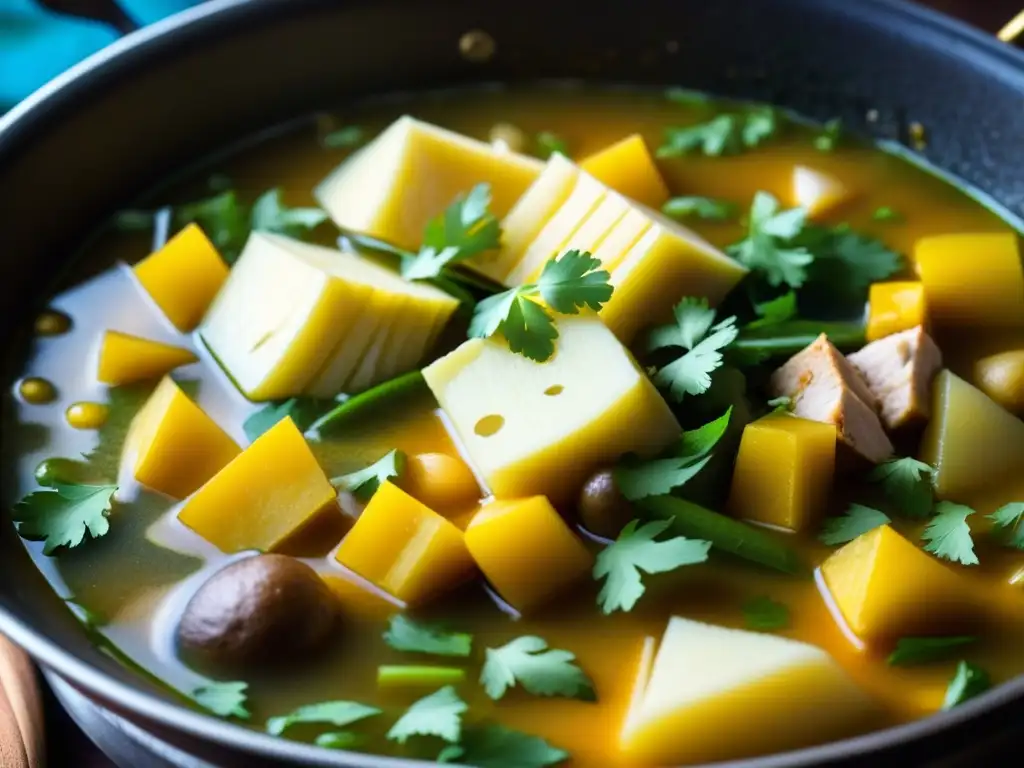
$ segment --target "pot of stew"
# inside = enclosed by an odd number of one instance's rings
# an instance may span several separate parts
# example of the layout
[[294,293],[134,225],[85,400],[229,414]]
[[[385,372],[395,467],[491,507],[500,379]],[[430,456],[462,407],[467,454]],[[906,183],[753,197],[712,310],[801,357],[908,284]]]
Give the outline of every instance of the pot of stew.
[[686,765],[856,765],[872,759],[941,765],[1009,764],[1006,736],[1024,706],[1024,421],[1024,284],[1018,232],[1024,208],[1024,55],[937,13],[888,0],[593,3],[217,0],[127,37],[50,84],[0,120],[0,318],[6,343],[0,629],[35,656],[67,698],[84,695],[125,720],[125,732],[173,743],[215,765],[409,766],[431,761],[500,768]]

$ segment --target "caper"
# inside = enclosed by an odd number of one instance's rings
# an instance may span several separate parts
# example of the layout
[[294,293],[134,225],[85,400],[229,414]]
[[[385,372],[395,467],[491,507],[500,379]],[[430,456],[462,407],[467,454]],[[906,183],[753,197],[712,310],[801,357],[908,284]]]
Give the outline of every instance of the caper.
[[83,482],[88,473],[88,467],[82,462],[62,457],[50,457],[40,462],[36,468],[34,473],[36,481],[43,487],[52,487],[57,483],[70,483]]
[[578,504],[578,511],[582,525],[592,533],[609,538],[615,538],[626,524],[635,516],[631,505],[620,492],[616,484],[613,470],[605,467],[591,475],[581,489]]

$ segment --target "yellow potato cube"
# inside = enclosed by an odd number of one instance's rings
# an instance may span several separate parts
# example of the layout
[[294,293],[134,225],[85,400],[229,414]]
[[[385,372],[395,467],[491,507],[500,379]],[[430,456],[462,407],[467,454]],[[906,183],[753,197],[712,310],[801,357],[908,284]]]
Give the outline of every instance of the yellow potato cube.
[[490,184],[492,194],[491,211],[503,217],[538,176],[544,164],[537,159],[495,148],[487,144],[404,115],[396,121],[373,141],[347,160],[315,190],[319,202],[341,228],[371,235],[410,249],[419,248],[426,224],[446,209],[457,197],[483,182]]
[[133,419],[126,436],[122,460],[132,468],[134,478],[141,484],[177,499],[190,495],[238,455],[241,449],[205,412],[188,397],[170,377],[165,377]]
[[732,478],[728,507],[733,515],[799,532],[816,525],[826,506],[833,482],[837,436],[835,425],[800,418],[785,413],[767,415],[744,428]]
[[560,153],[554,153],[540,174],[502,221],[502,248],[496,253],[485,253],[464,263],[468,266],[498,282],[504,283],[510,271],[520,262],[528,246],[536,239],[547,222],[566,201],[575,186],[580,174],[579,168]]
[[100,347],[97,378],[102,383],[115,386],[159,378],[178,367],[195,362],[198,358],[191,350],[115,331],[109,330],[104,332]]
[[556,319],[559,334],[553,359],[541,364],[511,352],[505,339],[471,339],[423,370],[425,380],[453,425],[470,460],[498,499],[545,495],[555,504],[574,498],[587,475],[629,451],[650,457],[679,436],[680,428],[667,404],[619,341],[593,314]]
[[217,250],[197,224],[189,224],[165,244],[162,248],[135,265],[134,273],[142,286],[174,326],[182,332],[191,331],[197,326],[230,272]]
[[330,571],[320,571],[319,574],[340,603],[343,615],[370,621],[381,621],[392,615],[406,610],[406,604],[351,571],[333,566]]
[[486,505],[475,515],[465,532],[466,546],[482,572],[503,598],[518,611],[525,613],[535,608],[589,573],[594,565],[593,555],[570,529],[544,496],[506,501],[494,501]]
[[463,532],[450,522],[390,482],[384,482],[379,487],[351,530],[342,541],[334,557],[338,562],[409,605],[419,604],[458,586],[473,576],[475,567],[466,545]]
[[1024,272],[1021,265],[1017,234],[1013,233],[979,233],[975,234],[954,234],[926,237],[916,241],[914,255],[918,273],[923,284],[930,316],[937,326],[954,326],[963,325],[1017,327],[1024,325]]
[[932,417],[921,440],[920,459],[935,467],[933,479],[936,493],[940,498],[964,501],[968,495],[1020,476],[1024,469],[1024,422],[1000,406],[981,391],[948,370],[942,370],[934,379],[932,393]]
[[642,136],[633,134],[583,160],[580,164],[581,168],[614,190],[636,201],[653,208],[659,208],[668,200],[669,191]]
[[653,224],[628,252],[611,274],[613,295],[600,311],[600,317],[622,342],[628,345],[642,327],[666,321],[671,318],[672,307],[683,295],[707,297],[713,307],[746,275],[746,269],[705,241],[692,231],[652,210],[646,211]]
[[851,631],[868,644],[896,639],[903,636],[939,634],[979,615],[978,598],[961,576],[885,525],[863,534],[831,555],[821,566],[821,572],[831,596]]
[[180,521],[223,551],[229,553],[255,549],[266,552],[273,551],[325,511],[336,506],[336,492],[317,462],[305,439],[290,417],[286,417],[262,435],[211,479],[187,501],[179,513]]
[[869,290],[869,304],[866,337],[869,342],[877,340],[896,333],[927,324],[927,315],[924,285],[917,281],[898,281],[892,282],[872,283]]

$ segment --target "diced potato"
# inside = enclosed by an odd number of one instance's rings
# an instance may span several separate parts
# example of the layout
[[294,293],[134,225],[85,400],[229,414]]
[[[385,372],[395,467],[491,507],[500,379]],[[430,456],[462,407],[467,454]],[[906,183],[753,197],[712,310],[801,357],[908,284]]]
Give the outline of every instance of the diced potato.
[[671,765],[704,763],[779,752],[856,733],[875,723],[880,711],[826,652],[815,646],[774,635],[724,628],[673,616],[668,625],[638,707],[627,714],[619,741],[621,753],[632,765]]
[[544,496],[505,501],[494,501],[484,506],[468,526],[465,534],[466,546],[482,572],[503,598],[518,611],[525,613],[547,601],[588,574],[593,566],[594,558],[582,542],[569,528]]
[[[341,390],[326,391],[330,385],[357,383],[361,389],[416,366],[426,352],[436,322],[446,321],[457,307],[457,300],[430,285],[403,280],[394,273],[360,257],[261,231],[251,235],[243,252],[199,331],[205,343],[245,395],[254,401],[295,396],[313,389],[326,398]],[[383,337],[377,332],[386,325],[392,332]]]
[[940,634],[972,620],[979,615],[978,600],[962,577],[886,525],[865,533],[832,554],[821,566],[821,572],[832,599],[851,631],[868,644],[916,635]]
[[580,170],[576,165],[559,153],[554,153],[540,174],[502,221],[502,248],[496,253],[486,253],[465,262],[467,266],[501,283],[505,283],[509,273],[522,259],[527,248],[539,235],[543,228],[570,196],[579,178]]
[[109,330],[104,332],[99,353],[97,378],[102,383],[115,386],[160,378],[175,368],[195,362],[198,358],[191,350],[115,331]]
[[836,429],[834,425],[803,419],[784,413],[768,415],[748,425],[744,430],[734,469],[728,507],[732,514],[747,519],[796,531],[802,531],[817,525],[827,503],[835,469]]
[[796,165],[793,170],[792,181],[792,200],[794,205],[805,209],[809,218],[816,219],[828,214],[847,202],[853,197],[851,190],[837,178],[831,174],[800,165]]
[[197,224],[189,224],[165,244],[162,248],[135,265],[134,274],[142,286],[174,326],[182,332],[191,331],[197,326],[228,276],[229,270],[219,253]]
[[612,296],[599,312],[602,320],[624,344],[630,344],[640,328],[666,321],[671,317],[672,308],[682,295],[706,297],[712,306],[716,306],[746,273],[746,269],[705,241],[694,232],[648,208],[645,212],[653,224],[630,249],[611,272]]
[[917,270],[923,284],[930,316],[936,326],[951,327],[967,325],[984,326],[1017,327],[1024,325],[1024,272],[1021,265],[1017,234],[1013,233],[980,233],[976,234],[953,234],[927,237],[916,241],[914,254]]
[[669,407],[627,351],[595,316],[583,316],[557,318],[559,334],[555,356],[543,365],[511,352],[503,339],[471,339],[422,371],[429,387],[451,421],[468,456],[498,499],[545,495],[556,504],[574,498],[587,475],[629,451],[650,457],[679,436],[680,428]]
[[503,217],[539,174],[543,164],[534,158],[496,149],[490,145],[406,116],[396,121],[372,142],[346,161],[317,188],[315,193],[319,202],[341,228],[374,236],[406,248],[415,249],[420,245],[426,224],[450,205],[456,197],[483,182],[490,184],[492,194],[491,211]]
[[179,513],[179,521],[226,553],[255,549],[271,553],[328,509],[336,509],[336,493],[299,430],[290,417],[286,417],[262,435],[211,479],[188,500]]
[[380,486],[350,532],[344,538],[335,555],[337,561],[409,605],[416,605],[460,585],[474,574],[475,566],[467,548],[463,533],[456,526],[389,482],[384,482]]
[[920,281],[891,282],[872,283],[869,290],[868,318],[866,328],[866,337],[868,341],[874,341],[896,333],[927,324],[927,314],[924,287]]
[[989,356],[979,360],[975,364],[973,374],[974,383],[995,402],[1018,416],[1024,413],[1024,350],[1012,350]]
[[629,702],[623,720],[621,731],[624,739],[633,731],[637,724],[637,720],[642,711],[646,689],[650,678],[658,642],[656,637],[646,636],[642,643],[630,692]]
[[936,467],[933,478],[937,495],[944,499],[962,500],[971,492],[990,487],[1024,472],[1024,422],[998,405],[982,392],[948,370],[943,370],[935,378],[932,393],[932,416],[921,442],[920,459]]
[[451,513],[464,511],[479,500],[482,492],[471,470],[460,458],[442,453],[421,453],[409,457],[399,483],[400,487],[415,498],[445,517],[450,517]]
[[581,168],[614,190],[636,201],[653,208],[659,208],[668,200],[669,191],[642,136],[638,134],[633,134],[583,160],[580,164]]
[[647,209],[637,207],[633,207],[605,235],[591,255],[601,262],[602,268],[610,273],[614,271],[632,249],[654,225],[653,221],[647,214]]
[[510,271],[505,280],[505,285],[514,286],[524,283],[550,259],[573,247],[572,237],[609,194],[608,188],[588,174],[580,173],[572,191],[566,200],[549,219],[535,239],[526,247],[523,257]]
[[392,615],[406,610],[406,604],[351,571],[335,567],[328,571],[320,571],[319,574],[333,594],[338,598],[343,615],[371,621],[381,621]]
[[237,456],[242,450],[207,414],[188,397],[170,377],[165,377],[134,417],[125,438],[123,461],[132,468],[133,477],[141,484],[177,499],[190,495]]

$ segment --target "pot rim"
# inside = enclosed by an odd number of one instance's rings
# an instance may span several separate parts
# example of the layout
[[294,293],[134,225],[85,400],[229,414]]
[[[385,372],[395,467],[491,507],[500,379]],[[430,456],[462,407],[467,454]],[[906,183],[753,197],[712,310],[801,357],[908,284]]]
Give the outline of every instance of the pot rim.
[[[213,743],[289,763],[355,768],[412,768],[429,762],[348,751],[331,750],[272,736],[172,702],[115,679],[65,649],[0,605],[0,630],[42,664],[88,694],[142,719]],[[58,75],[0,117],[0,156],[37,122],[46,121],[51,110],[67,101],[89,97],[115,69],[132,64],[142,64],[172,36],[193,35],[209,27],[231,24],[231,19],[285,5],[290,0],[209,0],[201,5],[180,12],[131,33]],[[779,754],[714,763],[715,768],[791,768],[865,756],[906,742],[922,740],[1024,699],[1024,673],[959,706],[922,719],[849,738]],[[1018,80],[1024,92],[1024,52],[962,22],[931,9],[899,0],[864,0],[848,4],[838,0],[829,11],[850,18],[858,18],[876,27],[886,26],[936,38],[957,46],[961,59],[986,62],[988,68]],[[807,5],[815,0],[794,0]]]

